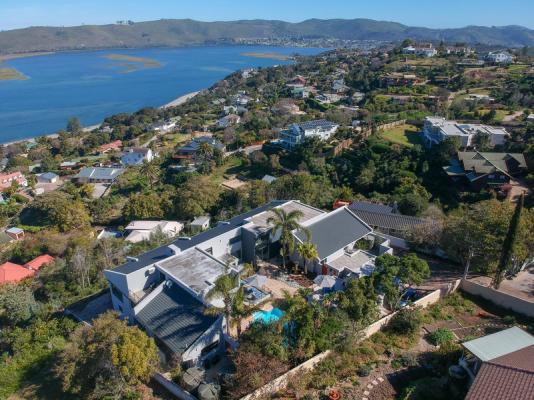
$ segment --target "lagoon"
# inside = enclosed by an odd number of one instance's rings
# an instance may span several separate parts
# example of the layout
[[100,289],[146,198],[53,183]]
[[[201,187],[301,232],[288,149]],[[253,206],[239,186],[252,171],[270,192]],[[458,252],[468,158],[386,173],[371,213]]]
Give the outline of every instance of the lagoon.
[[159,107],[182,95],[207,88],[234,71],[251,67],[264,67],[292,63],[285,56],[294,54],[313,55],[326,50],[315,48],[292,48],[257,46],[219,46],[205,47],[88,51],[60,53],[6,60],[0,67],[14,69],[27,79],[20,80],[0,80],[0,144],[53,133],[65,127],[69,118],[78,116],[85,127],[100,123],[105,117],[122,112],[133,112],[144,107]]

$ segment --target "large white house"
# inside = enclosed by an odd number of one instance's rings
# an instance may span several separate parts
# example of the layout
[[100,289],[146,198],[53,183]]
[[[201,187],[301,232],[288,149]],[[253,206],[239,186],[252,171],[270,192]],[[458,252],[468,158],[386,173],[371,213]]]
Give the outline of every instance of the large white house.
[[[220,223],[215,227],[192,237],[179,238],[170,244],[153,250],[134,258],[115,269],[104,271],[110,287],[113,308],[130,321],[140,324],[156,341],[166,355],[180,357],[181,361],[192,365],[200,363],[212,356],[214,352],[224,347],[223,329],[225,325],[224,318],[211,316],[204,313],[205,308],[221,304],[221,299],[209,300],[208,295],[218,277],[228,273],[239,274],[247,262],[255,263],[261,259],[268,260],[280,254],[280,232],[273,231],[272,225],[268,222],[274,208],[279,208],[288,213],[297,210],[301,212],[300,224],[307,227],[312,233],[311,241],[317,246],[318,256],[312,263],[311,270],[316,273],[355,278],[368,274],[372,270],[375,255],[391,252],[387,240],[374,234],[371,228],[346,207],[328,213],[297,201],[273,201],[263,206]],[[360,250],[356,243],[361,240],[369,240],[373,242],[374,253]],[[296,241],[308,240],[303,232],[294,231]]]
[[144,147],[137,147],[135,148],[130,148],[126,150],[123,154],[121,158],[121,163],[125,166],[131,166],[140,165],[146,162],[151,162],[155,157],[153,152],[150,148]]
[[508,52],[504,52],[500,51],[502,52],[491,52],[486,55],[485,59],[489,62],[497,64],[509,64],[513,63],[514,60],[512,54],[511,56]]
[[278,142],[285,148],[292,149],[301,144],[311,137],[317,137],[323,140],[328,140],[338,129],[339,125],[326,120],[313,120],[315,121],[310,121],[292,125],[287,129],[280,132]]
[[465,124],[439,117],[426,117],[423,129],[423,139],[425,144],[429,147],[440,143],[448,138],[457,137],[460,141],[460,147],[465,148],[472,147],[474,139],[477,134],[484,134],[489,136],[492,145],[497,145],[504,144],[509,135],[505,128],[493,127],[480,124]]

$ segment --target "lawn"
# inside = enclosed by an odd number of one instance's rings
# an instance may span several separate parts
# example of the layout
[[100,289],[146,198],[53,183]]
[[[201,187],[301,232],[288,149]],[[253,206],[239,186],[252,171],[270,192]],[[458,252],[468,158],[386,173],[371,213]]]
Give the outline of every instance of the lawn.
[[382,138],[390,142],[410,147],[416,144],[421,144],[421,141],[419,133],[421,131],[413,125],[405,124],[385,131],[381,133]]

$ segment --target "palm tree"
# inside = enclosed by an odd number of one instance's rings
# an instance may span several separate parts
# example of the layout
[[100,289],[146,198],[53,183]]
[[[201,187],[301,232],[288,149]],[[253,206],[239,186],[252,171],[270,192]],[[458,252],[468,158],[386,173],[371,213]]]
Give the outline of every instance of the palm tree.
[[231,314],[232,320],[232,325],[236,326],[238,340],[240,338],[242,331],[242,325],[243,319],[247,318],[255,312],[260,310],[260,308],[256,306],[250,306],[245,304],[245,293],[244,288],[240,287],[237,292],[233,302]]
[[260,309],[255,306],[249,306],[245,304],[245,292],[242,287],[238,287],[240,280],[238,274],[226,274],[219,277],[215,282],[215,284],[206,297],[207,301],[217,298],[222,298],[224,305],[223,307],[211,307],[205,310],[205,313],[209,315],[217,315],[224,314],[227,323],[226,325],[227,335],[230,336],[230,326],[236,325],[238,339],[241,334],[242,321]]
[[158,181],[160,174],[160,169],[158,165],[156,163],[152,162],[144,162],[142,166],[140,168],[140,172],[142,176],[146,177],[149,182],[152,186],[154,184]]
[[210,161],[214,154],[214,149],[209,143],[205,142],[204,142],[200,144],[199,149],[199,154],[202,160],[205,161]]
[[290,256],[295,251],[295,238],[293,235],[293,231],[298,230],[303,231],[309,239],[310,234],[308,230],[299,224],[298,220],[305,215],[299,210],[293,210],[288,213],[284,210],[279,208],[272,209],[273,215],[267,219],[267,224],[272,224],[273,228],[273,235],[280,231],[280,241],[281,247],[280,254],[282,257],[282,263],[284,270],[286,267],[286,257]]
[[308,271],[308,262],[317,258],[318,258],[318,253],[317,249],[315,245],[309,241],[297,244],[297,250],[300,255],[304,260],[304,274],[307,275]]

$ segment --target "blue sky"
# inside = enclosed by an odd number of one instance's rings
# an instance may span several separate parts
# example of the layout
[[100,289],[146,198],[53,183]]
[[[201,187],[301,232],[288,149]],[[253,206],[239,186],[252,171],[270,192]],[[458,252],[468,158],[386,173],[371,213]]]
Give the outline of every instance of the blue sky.
[[0,29],[4,30],[36,25],[52,25],[57,26],[87,24],[103,24],[125,19],[139,21],[166,18],[189,18],[206,21],[244,19],[277,19],[289,21],[299,21],[310,18],[368,18],[400,22],[409,25],[443,28],[460,27],[468,25],[522,25],[534,29],[534,0],[357,0],[150,0],[70,0],[0,0]]

